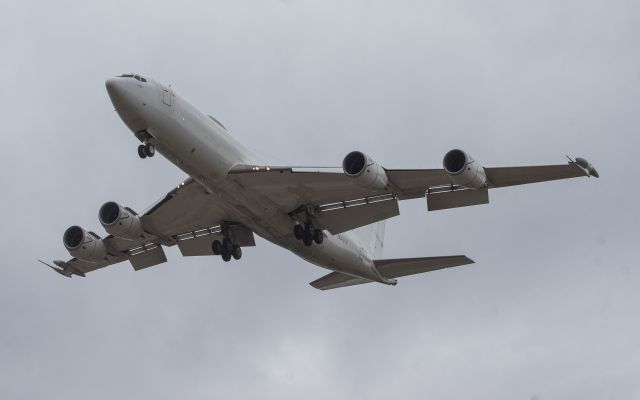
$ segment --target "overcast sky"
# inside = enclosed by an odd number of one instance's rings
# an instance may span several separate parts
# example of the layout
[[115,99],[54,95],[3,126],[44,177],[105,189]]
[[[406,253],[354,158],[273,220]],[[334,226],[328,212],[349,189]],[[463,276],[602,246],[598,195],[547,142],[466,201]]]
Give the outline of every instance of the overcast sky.
[[[0,4],[0,109],[3,125],[0,137],[2,198],[2,276],[0,280],[0,395],[3,399],[224,398],[297,399],[640,399],[640,271],[638,267],[638,128],[640,121],[640,7],[636,1],[320,1],[136,2],[10,1]],[[80,278],[65,279],[37,263],[36,259],[67,259],[61,233],[73,223],[103,234],[96,215],[101,204],[113,199],[142,212],[186,175],[161,156],[141,161],[136,154],[137,142],[113,110],[103,84],[106,78],[126,72],[141,72],[169,85],[203,111],[221,120],[240,141],[281,163],[336,166],[351,149],[363,150],[388,168],[439,167],[446,151],[460,146],[486,166],[565,162],[565,154],[587,157],[603,177],[493,190],[490,205],[427,213],[424,199],[401,203],[401,215],[387,222],[385,258],[464,254],[477,261],[474,265],[401,279],[396,287],[372,284],[321,293],[307,284],[326,272],[263,240],[245,252],[242,261],[225,264],[218,258],[181,258],[176,248],[167,249],[168,263],[136,273],[127,262]]]

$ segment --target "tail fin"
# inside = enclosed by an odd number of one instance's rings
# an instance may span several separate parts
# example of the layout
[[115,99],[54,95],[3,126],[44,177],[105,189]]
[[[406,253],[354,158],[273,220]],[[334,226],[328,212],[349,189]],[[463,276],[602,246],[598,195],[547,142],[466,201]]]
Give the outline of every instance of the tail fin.
[[378,259],[382,257],[383,253],[385,230],[385,220],[361,227],[351,231],[354,237],[360,244],[368,255],[373,259]]

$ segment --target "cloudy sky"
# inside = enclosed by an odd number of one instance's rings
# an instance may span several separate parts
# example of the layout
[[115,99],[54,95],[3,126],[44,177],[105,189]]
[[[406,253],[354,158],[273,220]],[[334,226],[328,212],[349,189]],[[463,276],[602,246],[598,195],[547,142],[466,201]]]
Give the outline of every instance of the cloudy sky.
[[[0,226],[3,259],[0,286],[0,396],[7,399],[219,398],[334,399],[623,399],[640,398],[638,227],[638,128],[640,121],[640,5],[631,1],[393,1],[162,1],[56,2],[8,0],[0,5],[0,110],[3,122],[0,138],[3,220]],[[106,78],[125,72],[141,72],[168,84],[202,110],[219,118],[237,138],[271,159],[290,164],[339,165],[347,151],[362,149],[388,168],[438,167],[446,150],[460,146],[487,166],[565,162],[565,154],[589,158],[603,177],[494,190],[490,205],[427,214],[423,199],[401,203],[401,215],[387,222],[386,258],[466,254],[477,264],[403,279],[396,287],[369,285],[325,292],[315,290],[307,284],[326,272],[261,239],[240,261],[225,265],[218,257],[182,259],[176,249],[167,249],[167,264],[136,273],[125,263],[80,278],[64,279],[35,261],[68,257],[61,243],[62,232],[73,223],[101,232],[96,211],[106,200],[115,200],[141,211],[184,178],[184,174],[162,157],[141,161],[136,154],[137,141],[116,116],[103,85]]]

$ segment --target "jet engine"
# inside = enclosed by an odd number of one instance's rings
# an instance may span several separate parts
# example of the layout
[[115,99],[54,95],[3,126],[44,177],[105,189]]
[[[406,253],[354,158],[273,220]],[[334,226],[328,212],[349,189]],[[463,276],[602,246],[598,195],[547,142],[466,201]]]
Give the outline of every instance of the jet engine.
[[64,232],[63,239],[63,243],[65,247],[69,252],[71,256],[85,261],[96,262],[104,259],[107,253],[105,245],[101,238],[94,233],[85,231],[84,229],[78,226],[72,226]]
[[445,154],[443,161],[443,165],[446,172],[457,185],[472,189],[479,189],[486,186],[487,180],[484,168],[469,155],[463,151],[458,149],[454,149]]
[[115,202],[111,201],[101,206],[99,213],[99,218],[100,222],[107,232],[112,235],[127,240],[134,240],[144,236],[144,232],[140,218],[134,211],[127,207],[124,207]]
[[355,179],[358,185],[364,188],[381,190],[386,188],[388,184],[388,179],[384,168],[368,156],[361,152],[357,151],[353,151],[346,155],[342,164],[344,173],[348,176]]

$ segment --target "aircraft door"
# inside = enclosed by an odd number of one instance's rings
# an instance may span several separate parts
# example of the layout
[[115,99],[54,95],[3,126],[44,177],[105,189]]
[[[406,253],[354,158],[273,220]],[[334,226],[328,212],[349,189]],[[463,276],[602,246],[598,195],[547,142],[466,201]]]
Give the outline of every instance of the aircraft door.
[[171,100],[172,95],[171,93],[171,89],[166,87],[162,86],[162,100],[165,105],[170,106],[171,106],[172,101]]

